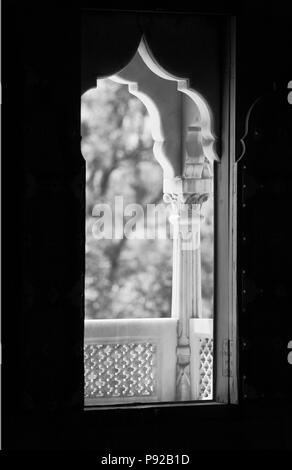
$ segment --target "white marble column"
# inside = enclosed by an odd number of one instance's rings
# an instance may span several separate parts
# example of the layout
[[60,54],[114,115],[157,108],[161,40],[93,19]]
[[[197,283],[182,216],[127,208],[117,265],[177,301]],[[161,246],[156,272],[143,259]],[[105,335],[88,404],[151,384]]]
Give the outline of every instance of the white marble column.
[[192,395],[191,390],[190,364],[191,354],[189,325],[191,318],[202,318],[201,279],[200,232],[200,226],[203,220],[201,209],[202,205],[208,198],[212,190],[212,177],[208,162],[201,152],[202,148],[200,144],[200,132],[198,128],[190,129],[191,137],[188,142],[192,141],[193,154],[188,150],[185,166],[184,175],[181,180],[182,193],[164,194],[164,201],[171,203],[172,211],[170,219],[173,229],[173,274],[172,297],[172,316],[178,320],[177,356],[176,399],[180,401],[190,400]]

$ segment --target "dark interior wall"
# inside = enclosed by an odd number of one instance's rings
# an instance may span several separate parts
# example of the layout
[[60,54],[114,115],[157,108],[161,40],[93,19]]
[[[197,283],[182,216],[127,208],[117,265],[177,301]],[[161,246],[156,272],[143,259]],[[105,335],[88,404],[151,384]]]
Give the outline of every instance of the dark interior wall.
[[3,35],[4,39],[3,58],[3,145],[4,149],[3,168],[3,266],[6,266],[3,281],[3,445],[16,448],[56,446],[63,426],[45,424],[46,420],[80,407],[83,386],[82,379],[83,322],[84,224],[84,161],[80,152],[80,15],[65,9],[15,7],[5,4],[3,10]]
[[[289,224],[291,193],[291,106],[287,101],[287,82],[292,79],[290,46],[291,40],[291,17],[249,14],[237,16],[237,155],[240,159],[247,113],[255,99],[262,97],[251,111],[245,144],[246,150],[239,164],[239,263],[240,405],[232,407],[181,407],[83,412],[83,362],[84,184],[84,162],[80,152],[80,93],[90,86],[99,68],[85,71],[92,53],[101,59],[90,63],[102,68],[102,73],[111,72],[112,56],[125,64],[138,43],[141,32],[148,33],[150,43],[155,49],[160,14],[146,15],[119,41],[121,17],[130,22],[133,15],[111,14],[115,32],[107,49],[87,49],[82,55],[82,15],[79,9],[13,7],[13,3],[3,7],[3,148],[2,171],[3,217],[2,228],[3,284],[2,288],[3,380],[2,400],[3,449],[41,449],[126,450],[130,445],[133,450],[155,450],[238,449],[292,448],[291,426],[292,366],[288,364],[287,342],[292,338],[290,298],[291,235]],[[160,40],[158,52],[175,72],[185,72],[181,56],[182,45],[175,44],[175,54]],[[176,432],[186,422],[195,424],[196,434]],[[180,21],[175,15],[165,23],[165,27]],[[84,65],[81,81],[81,58]],[[97,43],[102,34],[97,32]]]
[[[290,53],[292,24],[291,15],[284,16],[254,15],[239,17],[237,21],[237,139],[236,143],[239,172],[238,178],[239,214],[239,229],[238,233],[239,253],[239,270],[238,275],[240,338],[240,368],[243,400],[250,400],[263,405],[283,407],[287,430],[291,412],[292,390],[292,368],[287,359],[289,351],[287,347],[292,335],[291,304],[291,226],[290,215],[291,211],[292,145],[292,107],[288,100],[288,84],[292,75],[292,58]],[[290,431],[289,441],[292,446],[292,436]]]

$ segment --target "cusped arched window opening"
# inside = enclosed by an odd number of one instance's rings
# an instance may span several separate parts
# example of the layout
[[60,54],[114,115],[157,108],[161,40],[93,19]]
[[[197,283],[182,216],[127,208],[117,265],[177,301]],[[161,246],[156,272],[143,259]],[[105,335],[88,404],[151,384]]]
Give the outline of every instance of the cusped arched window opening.
[[85,288],[85,404],[90,405],[117,403],[163,402],[213,399],[213,315],[214,277],[213,164],[218,158],[214,150],[211,112],[203,97],[189,87],[188,80],[175,77],[160,67],[149,51],[146,41],[142,39],[136,54],[125,68],[110,77],[97,79],[97,88],[88,91],[82,97],[82,153],[86,160],[86,265]]
[[153,139],[151,135],[149,116],[145,107],[139,99],[129,93],[128,86],[117,83],[109,79],[99,79],[97,88],[90,90],[82,96],[81,120],[82,126],[82,151],[86,161],[86,263],[85,286],[85,315],[87,319],[171,317],[172,255],[172,243],[168,218],[169,207],[163,200],[163,179],[162,168],[153,155]]

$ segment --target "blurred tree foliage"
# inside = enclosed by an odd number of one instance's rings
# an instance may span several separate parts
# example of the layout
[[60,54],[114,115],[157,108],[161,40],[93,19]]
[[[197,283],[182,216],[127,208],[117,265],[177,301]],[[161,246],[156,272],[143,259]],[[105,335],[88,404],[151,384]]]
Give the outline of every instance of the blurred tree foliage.
[[[168,239],[141,240],[129,239],[125,236],[120,239],[98,240],[93,236],[92,227],[97,219],[91,215],[95,204],[106,203],[112,207],[113,219],[121,221],[124,225],[127,220],[121,212],[115,214],[115,196],[123,196],[124,209],[128,203],[140,204],[146,210],[146,204],[162,204],[162,169],[153,156],[153,142],[150,131],[149,117],[143,104],[135,97],[130,94],[127,86],[118,84],[108,79],[98,80],[98,88],[90,90],[82,96],[81,110],[82,152],[86,160],[86,265],[85,288],[85,309],[87,318],[123,318],[166,317],[171,315],[172,241]],[[210,203],[205,226],[202,232],[202,263],[203,295],[205,316],[212,316],[213,276],[213,238],[212,205]],[[165,212],[169,211],[165,205]]]

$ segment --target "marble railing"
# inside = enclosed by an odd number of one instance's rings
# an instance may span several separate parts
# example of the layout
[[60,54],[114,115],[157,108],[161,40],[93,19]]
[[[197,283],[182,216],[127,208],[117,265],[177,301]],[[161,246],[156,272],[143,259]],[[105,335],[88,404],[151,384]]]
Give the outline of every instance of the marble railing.
[[[178,400],[177,393],[178,372],[177,361],[177,339],[178,323],[176,319],[170,318],[163,319],[122,319],[100,320],[85,320],[85,329],[84,359],[85,375],[85,405],[90,406],[123,403],[169,402]],[[191,388],[191,399],[195,400],[212,399],[212,371],[213,355],[212,320],[196,319],[190,319],[190,334],[191,356],[190,368]]]

